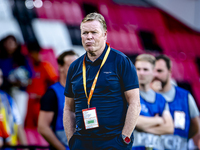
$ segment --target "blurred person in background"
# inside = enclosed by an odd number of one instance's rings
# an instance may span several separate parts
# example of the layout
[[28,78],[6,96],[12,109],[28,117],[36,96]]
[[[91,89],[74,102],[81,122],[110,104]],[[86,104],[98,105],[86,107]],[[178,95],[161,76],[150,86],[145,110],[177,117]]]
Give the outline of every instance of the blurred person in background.
[[[170,58],[165,55],[161,55],[156,57],[156,63],[155,68],[154,81],[158,81],[157,80],[161,82],[161,88],[157,88],[159,93],[161,93],[168,103],[170,112],[172,116],[174,124],[174,134],[170,135],[163,135],[162,139],[165,147],[165,149],[176,150],[183,150],[187,149],[188,145],[188,139],[192,138],[199,130],[199,112],[196,104],[194,99],[190,93],[188,91],[181,88],[172,84],[171,79],[171,74],[172,64]],[[153,87],[154,83],[152,85],[153,89],[157,89]]]
[[24,125],[26,129],[33,129],[37,130],[38,119],[40,108],[40,100],[46,91],[48,87],[58,81],[58,75],[55,69],[49,62],[45,61],[42,60],[41,57],[40,53],[41,49],[38,43],[36,42],[32,42],[34,43],[30,43],[27,45],[31,62],[32,62],[34,72],[33,75],[31,84],[28,85],[26,90],[29,95],[28,106],[25,122],[25,125]]
[[[200,129],[199,132],[189,140],[188,149],[191,150],[199,150],[200,148]],[[199,120],[199,126],[200,124],[200,118]]]
[[[195,136],[194,134],[193,138],[190,138],[188,142],[188,149],[191,150],[196,150],[200,149],[200,129],[199,131]],[[159,80],[154,79],[151,84],[151,88],[155,91],[159,91],[162,90],[162,82]],[[172,85],[177,86],[177,84],[173,78],[171,81]],[[199,120],[199,125],[200,123],[200,118]]]
[[63,123],[63,112],[65,96],[64,95],[64,89],[68,70],[71,63],[78,58],[78,57],[74,51],[70,50],[70,51],[63,52],[57,59],[57,60],[59,67],[59,82],[56,83],[49,87],[44,96],[42,97],[41,102],[41,108],[39,116],[38,125],[38,130],[41,135],[47,140],[50,145],[51,150],[55,149],[60,150],[68,149],[67,138],[64,130]]
[[169,107],[164,98],[162,95],[155,92],[151,89],[150,84],[154,76],[154,72],[155,62],[156,61],[155,57],[149,54],[142,54],[136,57],[135,66],[137,71],[139,82],[141,110],[140,116],[139,116],[135,132],[134,130],[134,135],[135,139],[133,145],[133,150],[149,148],[151,147],[151,148],[159,150],[164,149],[162,144],[161,141],[161,136],[159,135],[168,134],[173,134],[174,129],[173,125],[173,121],[169,111]]
[[[4,145],[12,146],[16,146],[18,143],[22,145],[27,146],[27,142],[25,132],[23,128],[19,112],[16,104],[12,97],[5,92],[1,90],[0,91],[0,144],[1,142],[0,147]],[[0,67],[0,88],[3,83],[3,73]]]
[[[9,142],[11,142],[10,135],[10,125],[11,127],[10,119],[12,119],[12,114],[10,109],[11,109],[10,105],[8,101],[8,99],[6,96],[5,98],[1,95],[5,94],[7,94],[2,91],[1,89],[0,92],[0,148],[4,145],[8,145],[12,144]],[[3,83],[3,73],[1,69],[0,70],[0,88]]]
[[26,91],[25,92],[26,88],[31,81],[32,73],[32,68],[30,63],[26,57],[21,52],[21,45],[19,44],[18,43],[16,38],[12,35],[8,35],[7,37],[3,38],[0,42],[0,68],[2,69],[3,73],[4,82],[2,86],[2,90],[3,89],[9,93],[14,99],[19,109],[19,111],[21,118],[22,123],[23,125],[24,121],[26,115],[27,109],[28,95]]
[[69,144],[70,150],[106,149],[125,150],[132,150],[133,138],[133,133],[140,111],[139,85],[136,70],[130,59],[122,53],[110,47],[109,43],[106,43],[107,37],[107,28],[104,17],[98,13],[89,13],[82,21],[80,26],[81,32],[82,44],[86,52],[85,54],[80,57],[70,65],[68,72],[65,88],[65,103],[63,119],[64,126]]

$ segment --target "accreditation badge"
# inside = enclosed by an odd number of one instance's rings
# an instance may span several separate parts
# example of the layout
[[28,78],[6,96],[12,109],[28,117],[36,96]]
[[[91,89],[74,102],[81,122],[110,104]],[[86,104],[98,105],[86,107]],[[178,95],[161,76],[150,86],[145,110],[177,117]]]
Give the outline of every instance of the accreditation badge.
[[175,128],[179,128],[183,130],[185,129],[185,122],[186,118],[184,117],[186,117],[184,112],[182,111],[175,111],[174,114],[174,124]]
[[85,129],[90,129],[99,127],[97,116],[96,109],[95,107],[91,108],[85,109],[82,110],[83,118],[85,126]]

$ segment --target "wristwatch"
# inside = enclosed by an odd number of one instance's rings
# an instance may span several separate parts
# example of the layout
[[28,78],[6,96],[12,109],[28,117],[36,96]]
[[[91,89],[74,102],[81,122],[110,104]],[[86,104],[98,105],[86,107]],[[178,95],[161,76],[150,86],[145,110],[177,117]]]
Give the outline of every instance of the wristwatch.
[[129,137],[122,134],[122,138],[125,144],[129,144],[131,141],[131,139]]

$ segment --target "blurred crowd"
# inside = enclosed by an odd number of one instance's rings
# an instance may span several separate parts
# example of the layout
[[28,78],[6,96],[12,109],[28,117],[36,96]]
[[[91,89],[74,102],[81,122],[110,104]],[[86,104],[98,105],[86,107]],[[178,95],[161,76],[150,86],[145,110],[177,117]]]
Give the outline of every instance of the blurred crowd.
[[47,88],[58,80],[58,74],[53,66],[48,62],[42,60],[40,55],[41,47],[36,43],[31,43],[27,45],[27,55],[23,50],[17,39],[13,35],[9,35],[1,40],[0,43],[0,87],[1,85],[0,98],[1,123],[0,130],[0,147],[5,144],[6,145],[15,145],[19,142],[20,146],[21,145],[35,144],[27,141],[27,137],[25,129],[29,130],[28,129],[37,131],[37,122],[40,109],[40,100],[42,96],[46,92]]
[[[27,54],[24,50],[16,38],[12,35],[9,35],[0,41],[0,147],[22,145],[26,146],[31,145],[37,145],[48,146],[50,142],[46,142],[47,138],[44,139],[41,128],[37,131],[38,125],[38,119],[41,107],[41,99],[49,87],[53,84],[59,81],[58,68],[53,67],[51,63],[42,60],[41,55],[41,48],[38,43],[30,43],[26,46]],[[146,105],[152,100],[148,98],[148,94],[155,94],[152,92],[146,93],[150,89],[155,91],[161,93],[168,103],[170,103],[170,93],[166,93],[166,91],[170,90],[165,88],[172,87],[170,85],[176,86],[170,77],[170,66],[169,67],[162,66],[162,62],[156,66],[154,61],[153,68],[148,60],[138,57],[135,64],[137,71],[140,84],[141,96],[141,103],[143,114],[141,111],[141,116],[149,116],[144,112],[147,110]],[[176,117],[183,118],[183,113],[177,113],[176,116],[172,115],[172,117],[162,113],[166,110],[171,111],[171,106],[163,104],[163,112],[155,112],[156,116],[150,116],[157,120],[162,118],[165,122],[155,124],[156,127],[163,125],[169,130],[157,133],[157,130],[148,129],[148,123],[142,120],[146,118],[140,118],[136,127],[136,136],[140,136],[139,132],[149,133],[156,135],[172,134],[176,132],[175,130],[171,128],[173,125],[182,128],[183,124],[178,124],[172,122],[172,118]],[[187,126],[188,134],[186,138],[187,140],[191,138],[187,146],[194,149],[200,148],[200,140],[198,131],[198,127],[192,126],[193,130],[188,131],[191,126]],[[190,120],[191,125],[196,125],[192,119],[199,117],[199,112],[194,110],[189,110],[188,115],[190,119],[184,121]],[[28,133],[32,132],[37,135],[37,139],[39,137],[41,143],[34,143],[33,140],[29,140]],[[196,109],[196,104],[192,104],[193,108]],[[157,106],[148,106],[151,108],[157,108]],[[143,64],[140,62],[147,62],[147,64]],[[141,144],[137,143],[137,139],[135,136],[136,144]],[[156,104],[160,107],[161,104]],[[39,131],[41,135],[37,132]],[[69,67],[69,63],[67,67]]]

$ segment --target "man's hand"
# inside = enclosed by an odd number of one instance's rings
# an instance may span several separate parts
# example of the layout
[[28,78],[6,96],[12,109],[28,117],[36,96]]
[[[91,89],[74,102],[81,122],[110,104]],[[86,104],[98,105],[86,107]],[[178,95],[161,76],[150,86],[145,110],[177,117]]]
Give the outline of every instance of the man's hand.
[[160,92],[158,91],[162,90],[162,85],[161,81],[157,80],[154,80],[150,85],[152,89],[156,92]]
[[153,117],[155,118],[157,123],[159,123],[157,125],[165,124],[164,123],[164,119],[163,118],[158,115],[160,114],[157,114]]
[[73,135],[75,131],[75,107],[74,100],[73,98],[65,97],[65,104],[63,114],[63,123],[64,127],[68,142],[69,144],[69,141]]

